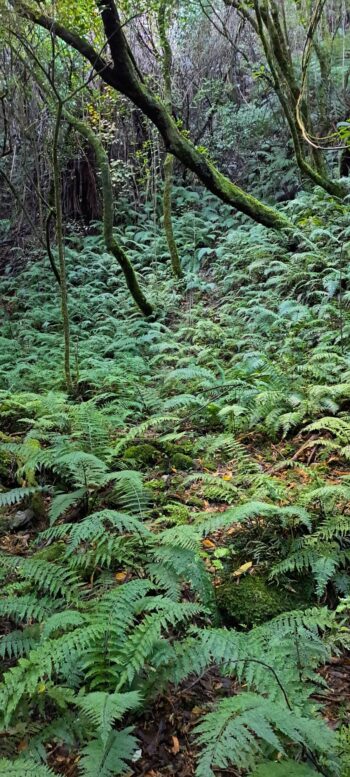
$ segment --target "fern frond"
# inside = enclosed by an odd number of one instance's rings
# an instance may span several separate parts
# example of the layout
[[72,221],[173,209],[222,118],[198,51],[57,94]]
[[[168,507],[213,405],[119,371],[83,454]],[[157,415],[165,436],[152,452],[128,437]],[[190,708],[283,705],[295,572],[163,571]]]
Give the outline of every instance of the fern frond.
[[127,769],[127,761],[131,760],[137,746],[137,741],[132,734],[132,728],[129,727],[120,731],[112,731],[105,743],[98,739],[94,739],[90,742],[82,749],[79,764],[79,772],[82,777],[114,777],[125,774]]
[[6,556],[2,553],[1,561],[5,569],[12,570],[32,583],[34,583],[41,589],[48,592],[53,597],[60,596],[64,597],[67,601],[71,601],[77,593],[81,585],[80,580],[72,570],[51,562],[36,558],[25,558],[13,556]]
[[49,511],[50,526],[52,525],[63,515],[67,512],[67,510],[76,505],[83,499],[86,494],[86,488],[81,488],[69,493],[57,493],[52,500]]
[[33,649],[39,640],[39,632],[35,630],[35,627],[29,627],[22,631],[16,630],[0,637],[0,656],[3,658],[7,657],[12,658],[18,658],[29,653],[31,649]]
[[285,737],[300,746],[306,746],[314,751],[329,754],[334,744],[334,736],[323,721],[304,717],[296,710],[291,710],[284,704],[270,701],[254,693],[248,692],[220,702],[216,710],[207,714],[196,728],[197,740],[203,750],[199,758],[196,774],[199,777],[214,777],[213,767],[226,769],[231,765],[244,769],[253,769],[257,759],[263,755],[262,743],[272,748],[276,752],[285,753],[283,741]]
[[90,721],[102,742],[105,743],[111,731],[114,721],[120,720],[127,711],[137,709],[140,705],[141,701],[140,694],[135,691],[130,692],[120,693],[93,692],[86,695],[81,699],[77,699],[77,704]]
[[252,774],[252,777],[315,777],[315,771],[308,765],[289,760],[284,760],[280,762],[270,762],[261,764],[256,768]]
[[47,766],[41,763],[40,763],[29,757],[25,757],[14,760],[14,761],[4,758],[0,758],[0,772],[3,777],[56,777],[56,773]]
[[21,502],[25,499],[38,493],[42,492],[44,489],[38,486],[28,487],[16,488],[9,491],[0,493],[0,507],[10,506]]

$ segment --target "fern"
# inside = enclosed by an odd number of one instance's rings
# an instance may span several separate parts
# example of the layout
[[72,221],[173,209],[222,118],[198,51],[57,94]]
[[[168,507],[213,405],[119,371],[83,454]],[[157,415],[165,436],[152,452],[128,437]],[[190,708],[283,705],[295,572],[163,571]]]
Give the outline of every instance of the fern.
[[263,755],[262,743],[270,746],[274,751],[284,753],[284,737],[296,744],[325,754],[329,753],[334,744],[334,736],[323,721],[302,717],[297,711],[291,710],[284,704],[270,701],[250,692],[251,693],[241,693],[236,697],[221,701],[214,712],[208,713],[196,728],[198,745],[203,747],[196,771],[198,777],[214,776],[213,767],[226,769],[231,765],[245,769],[253,769],[257,759]]
[[71,508],[74,507],[82,501],[86,495],[86,488],[81,488],[69,493],[60,493],[56,494],[51,503],[49,511],[50,524],[52,525]]
[[36,777],[55,777],[56,773],[47,766],[36,761],[28,757],[23,757],[13,761],[4,758],[0,758],[0,769],[3,777]]
[[127,728],[117,732],[114,731],[110,733],[106,743],[98,739],[92,740],[83,748],[79,764],[79,773],[84,777],[113,777],[124,774],[127,768],[127,761],[130,761],[136,749],[137,741],[132,734],[132,728]]
[[252,774],[252,777],[315,777],[315,772],[309,765],[294,762],[289,760],[286,760],[281,762],[271,762],[262,764],[256,768]]
[[31,496],[42,491],[41,487],[23,487],[19,488],[16,488],[9,491],[0,493],[0,507],[10,506],[21,502]]
[[116,720],[120,721],[127,711],[136,709],[140,706],[141,700],[138,692],[132,692],[117,694],[119,693],[110,694],[103,692],[94,692],[88,694],[78,701],[78,705],[93,727],[93,730],[97,732],[99,737],[105,745],[112,729],[113,724]]
[[8,657],[11,658],[19,658],[20,656],[27,655],[30,651],[35,646],[39,639],[39,632],[36,632],[35,627],[29,627],[22,631],[18,630],[12,631],[8,634],[0,637],[0,654],[2,658]]
[[79,589],[80,584],[79,580],[72,570],[45,561],[40,559],[24,559],[20,557],[2,555],[1,560],[5,568],[13,570],[36,585],[41,589],[49,593],[52,597],[61,596],[70,601],[75,597]]

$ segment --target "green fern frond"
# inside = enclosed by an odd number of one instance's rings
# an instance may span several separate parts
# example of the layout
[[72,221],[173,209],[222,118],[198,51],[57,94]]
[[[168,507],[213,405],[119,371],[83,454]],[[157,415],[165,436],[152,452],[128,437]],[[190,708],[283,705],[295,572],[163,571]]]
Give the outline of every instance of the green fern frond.
[[139,692],[134,691],[130,692],[120,693],[93,692],[88,694],[81,699],[77,699],[77,704],[90,721],[94,730],[98,735],[102,742],[105,743],[111,731],[114,721],[121,719],[127,711],[137,709],[141,703],[141,698]]
[[316,772],[308,765],[289,760],[284,760],[280,762],[270,762],[259,765],[252,774],[252,777],[315,777]]
[[220,702],[216,710],[207,714],[196,728],[198,744],[203,748],[196,771],[197,777],[214,777],[213,767],[225,769],[232,765],[244,769],[253,769],[257,759],[263,755],[263,744],[269,746],[277,753],[284,753],[284,737],[300,746],[305,746],[317,752],[328,754],[334,746],[334,735],[322,720],[305,718],[296,710],[291,710],[284,704],[270,701],[254,693],[248,692]]
[[56,777],[56,773],[47,766],[41,763],[40,763],[29,757],[25,757],[14,760],[14,761],[4,758],[0,758],[0,772],[3,777]]
[[86,488],[81,488],[69,493],[59,493],[54,496],[50,505],[49,514],[50,525],[52,525],[71,508],[75,506],[83,499],[86,494]]
[[0,656],[3,658],[7,657],[12,658],[18,658],[21,656],[27,655],[35,646],[39,640],[39,632],[33,627],[29,627],[22,631],[16,630],[0,637]]
[[137,746],[137,741],[133,735],[130,727],[117,732],[113,730],[105,743],[98,739],[93,739],[82,749],[79,764],[79,772],[82,777],[114,777],[125,774],[127,769],[127,762],[131,760]]
[[145,421],[129,430],[129,432],[118,442],[114,448],[115,455],[120,455],[122,451],[129,443],[137,438],[143,439],[144,436],[151,430],[155,430],[159,427],[168,427],[170,428],[174,426],[174,422],[178,422],[178,417],[171,415],[163,415],[159,416],[152,416]]
[[28,487],[16,488],[9,491],[0,493],[0,507],[10,506],[21,502],[25,499],[43,491],[44,489],[38,486]]
[[15,572],[29,581],[33,584],[34,583],[41,589],[48,592],[52,597],[63,596],[67,601],[71,601],[77,594],[81,585],[81,582],[74,572],[68,568],[36,558],[25,558],[13,556],[5,556],[3,553],[0,558],[4,568]]

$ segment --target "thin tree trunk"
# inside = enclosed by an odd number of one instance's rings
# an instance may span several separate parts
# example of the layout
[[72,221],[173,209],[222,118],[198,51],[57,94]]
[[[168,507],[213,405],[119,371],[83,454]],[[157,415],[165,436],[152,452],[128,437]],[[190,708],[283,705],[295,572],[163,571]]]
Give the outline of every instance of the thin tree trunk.
[[63,108],[61,100],[58,103],[54,133],[52,158],[53,162],[53,178],[56,219],[56,235],[59,263],[60,283],[61,305],[64,339],[64,370],[67,389],[71,394],[73,387],[70,367],[70,335],[67,286],[65,256],[63,238],[62,215],[61,190],[61,183],[58,156],[58,148],[59,134]]
[[[164,228],[173,270],[175,276],[181,278],[183,273],[174,235],[172,220],[172,188],[173,178],[174,158],[172,154],[167,152],[164,163],[164,182],[163,205]],[[172,108],[171,72],[172,62],[172,53],[166,32],[166,22],[167,0],[161,0],[158,12],[158,28],[160,40],[163,51],[163,57],[162,62],[164,83],[165,87],[165,101],[167,109],[171,112]]]
[[[305,158],[304,147],[305,140],[301,128],[298,113],[309,133],[313,134],[308,107],[305,98],[300,102],[300,94],[302,90],[296,78],[290,51],[290,47],[283,16],[280,19],[280,7],[275,0],[253,0],[253,6],[240,0],[224,0],[226,5],[234,7],[242,17],[248,21],[261,42],[272,77],[273,87],[279,100],[290,130],[297,164],[302,174],[333,196],[343,198],[346,193],[345,187],[328,177],[321,150],[309,145],[313,165]],[[311,46],[313,39],[314,29],[309,26],[307,32],[307,42]],[[323,5],[326,0],[319,0]]]
[[117,242],[114,237],[113,232],[114,216],[113,197],[113,191],[108,156],[102,144],[91,128],[86,123],[72,115],[65,107],[63,112],[66,119],[90,144],[94,151],[98,168],[100,172],[101,176],[103,199],[103,224],[105,245],[108,251],[112,254],[119,264],[124,274],[125,279],[130,292],[135,302],[141,311],[145,316],[149,316],[153,314],[153,308],[146,298],[139,284],[133,267],[125,252]]
[[167,240],[173,271],[176,277],[181,278],[183,273],[174,235],[172,220],[172,189],[173,173],[174,159],[173,155],[168,153],[165,158],[164,165],[164,180],[163,203],[164,228]]

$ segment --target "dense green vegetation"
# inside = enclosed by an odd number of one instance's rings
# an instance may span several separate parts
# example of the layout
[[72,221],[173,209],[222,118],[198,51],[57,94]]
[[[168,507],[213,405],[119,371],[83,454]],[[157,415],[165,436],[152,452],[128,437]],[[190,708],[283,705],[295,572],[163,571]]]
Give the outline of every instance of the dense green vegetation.
[[[331,664],[349,666],[350,554],[350,262],[349,184],[345,169],[350,131],[342,101],[348,79],[350,21],[342,3],[286,3],[283,7],[294,33],[293,50],[276,46],[275,27],[280,21],[275,3],[227,3],[226,28],[218,31],[217,11],[210,6],[156,2],[152,8],[121,6],[122,18],[137,18],[129,36],[137,54],[137,67],[119,24],[117,45],[109,38],[113,65],[94,63],[108,91],[84,69],[82,40],[100,50],[104,42],[93,3],[53,6],[62,28],[52,29],[36,3],[1,5],[4,24],[2,148],[0,322],[0,658],[0,774],[6,777],[65,775],[72,777],[165,776],[350,777],[350,714],[347,695],[332,687]],[[193,48],[203,21],[229,47],[235,31],[236,87],[248,93],[232,114],[232,95],[222,94],[223,74],[208,72],[192,101],[187,127],[172,117],[172,100],[180,105],[189,31]],[[340,172],[328,150],[306,148],[316,133],[330,136],[340,153]],[[145,65],[146,49],[132,36],[146,29],[159,51],[154,70]],[[145,114],[142,142],[133,146],[131,132],[140,110]],[[97,3],[107,36],[115,4]],[[261,61],[251,61],[251,28],[259,38]],[[120,152],[124,121],[130,158],[123,160]],[[111,87],[118,89],[118,119],[113,115]],[[203,135],[197,139],[206,99],[209,105]],[[82,36],[70,45],[65,27]],[[317,58],[301,42],[314,39]],[[164,156],[155,127],[167,142]],[[225,70],[225,47],[218,58]]]

